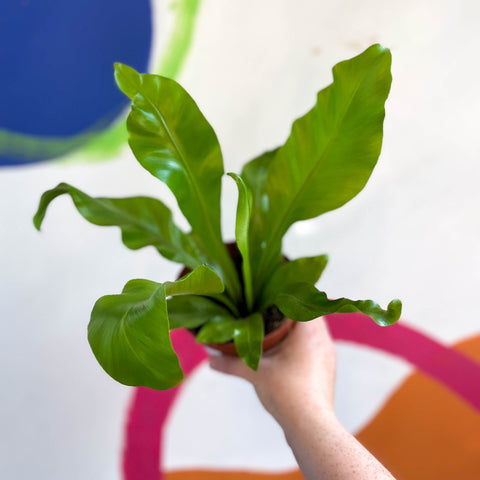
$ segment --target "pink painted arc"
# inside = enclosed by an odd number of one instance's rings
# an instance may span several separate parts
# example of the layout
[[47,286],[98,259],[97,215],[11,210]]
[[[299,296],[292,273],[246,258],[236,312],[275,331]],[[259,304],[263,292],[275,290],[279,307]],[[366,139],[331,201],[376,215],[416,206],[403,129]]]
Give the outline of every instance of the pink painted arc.
[[380,328],[374,324],[368,316],[357,313],[350,314],[334,314],[326,317],[330,331],[335,339],[353,342],[379,349],[403,359],[448,388],[480,412],[480,365],[465,355],[446,346],[402,323],[398,323],[389,327]]
[[[181,385],[170,390],[158,391],[143,387],[135,387],[133,399],[127,418],[126,435],[123,456],[123,479],[128,480],[160,480],[163,475],[159,470],[161,463],[161,458],[163,435],[163,426],[170,410],[181,387]],[[195,341],[193,336],[187,330],[177,330],[172,333],[172,342],[181,364],[182,369],[186,375],[190,374],[201,362],[207,359],[208,355],[203,347]]]
[[[461,353],[447,347],[401,322],[387,328],[379,328],[365,315],[357,313],[350,314],[334,314],[326,317],[332,335],[336,340],[347,341],[369,346],[399,357],[405,360],[454,392],[475,409],[480,411],[480,365]],[[163,476],[161,469],[161,461],[163,426],[181,386],[167,391],[156,391],[142,387],[136,388],[128,415],[123,462],[123,479],[128,480],[161,480]],[[172,341],[186,375],[191,374],[196,367],[208,357],[203,347],[196,342],[191,334],[182,330],[172,332]]]

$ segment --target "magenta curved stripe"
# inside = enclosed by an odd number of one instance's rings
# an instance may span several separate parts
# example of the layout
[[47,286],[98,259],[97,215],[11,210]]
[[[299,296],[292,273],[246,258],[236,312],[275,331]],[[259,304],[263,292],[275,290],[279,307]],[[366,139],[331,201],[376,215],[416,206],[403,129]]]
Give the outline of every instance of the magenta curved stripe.
[[[327,315],[327,321],[333,337],[338,340],[347,341],[369,346],[399,357],[410,363],[419,370],[441,383],[462,398],[474,408],[480,411],[480,365],[461,353],[447,347],[400,322],[388,328],[380,328],[373,323],[370,318],[362,314],[361,313]],[[161,480],[163,476],[160,470],[164,423],[181,386],[167,391],[156,391],[141,387],[135,389],[127,419],[125,445],[123,457],[124,480]],[[208,357],[203,347],[196,343],[192,335],[185,331],[173,331],[172,338],[174,347],[179,356],[185,374],[189,374],[203,361]]]
[[448,388],[459,396],[477,410],[480,411],[480,365],[462,353],[445,346],[422,333],[407,326],[402,322],[389,327],[379,328],[368,316],[358,313],[349,314],[334,314],[326,317],[332,335],[335,339],[353,342],[379,349],[403,359]]
[[[123,479],[128,480],[159,480],[164,476],[158,471],[162,463],[161,452],[162,454],[163,427],[171,407],[182,385],[163,392],[142,387],[135,388],[134,394],[127,418],[125,445],[123,455]],[[181,363],[182,369],[186,375],[190,374],[201,362],[208,358],[205,349],[195,341],[193,336],[187,330],[177,330],[172,333],[172,343]]]

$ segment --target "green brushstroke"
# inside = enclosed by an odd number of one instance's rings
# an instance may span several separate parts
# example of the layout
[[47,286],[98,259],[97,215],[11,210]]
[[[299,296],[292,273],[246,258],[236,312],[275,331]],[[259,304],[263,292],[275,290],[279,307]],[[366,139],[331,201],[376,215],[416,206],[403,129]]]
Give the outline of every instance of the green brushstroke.
[[69,155],[70,159],[74,161],[79,160],[85,161],[86,160],[94,161],[111,157],[117,156],[120,152],[127,141],[127,132],[123,114],[119,119],[120,121],[113,126],[101,132],[97,132],[94,138],[91,139]]
[[154,73],[160,74],[170,78],[176,78],[179,74],[192,43],[196,19],[199,9],[201,0],[181,0],[172,4],[171,8],[176,10],[176,17],[174,29],[166,46],[165,53],[162,59],[154,70]]
[[[24,162],[33,156],[51,158],[56,158],[62,160],[89,160],[94,161],[118,155],[126,142],[127,136],[124,119],[126,115],[118,118],[111,126],[100,132],[91,129],[87,132],[67,138],[49,137],[41,137],[0,129],[0,156],[13,156]],[[175,14],[173,30],[167,43],[163,56],[152,72],[174,78],[178,76],[184,64],[191,46],[196,22],[200,6],[201,0],[175,0],[168,6]]]
[[97,132],[86,133],[67,138],[55,137],[37,137],[10,131],[4,129],[0,129],[0,155],[8,157],[13,156],[23,162],[27,161],[33,157],[48,157],[52,158],[64,155],[71,151],[79,148],[86,143],[91,142],[94,138],[98,136]]

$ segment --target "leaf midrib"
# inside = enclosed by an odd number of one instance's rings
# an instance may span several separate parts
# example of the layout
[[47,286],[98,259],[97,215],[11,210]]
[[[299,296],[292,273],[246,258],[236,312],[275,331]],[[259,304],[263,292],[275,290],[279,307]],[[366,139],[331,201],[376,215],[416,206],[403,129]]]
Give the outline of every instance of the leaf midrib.
[[210,218],[207,214],[207,210],[202,196],[200,193],[200,189],[185,158],[184,154],[177,142],[173,134],[170,130],[161,111],[150,98],[147,94],[140,93],[149,103],[160,120],[180,159],[183,167],[187,174],[187,179],[193,188],[195,195],[199,201],[201,208],[202,215],[209,231],[210,238],[215,240],[215,243],[218,243],[211,224]]
[[[160,246],[155,248],[160,248],[165,245],[167,245],[173,250],[178,253],[183,257],[192,259],[196,262],[198,261],[189,254],[186,254],[184,250],[179,248],[165,236],[161,235],[160,230],[156,230],[147,224],[138,221],[136,217],[132,215],[111,203],[112,199],[100,197],[90,197],[90,199],[101,204],[105,209],[115,213],[124,219],[126,223],[119,225],[112,225],[120,228],[132,225],[151,234],[157,239]],[[188,235],[183,232],[179,229],[180,233],[183,235]],[[136,198],[143,198],[141,197],[133,197]]]
[[106,203],[104,203],[104,207],[108,210],[115,212],[125,219],[127,223],[121,225],[123,226],[127,226],[128,224],[132,224],[137,227],[146,231],[161,239],[174,247],[176,247],[156,230],[145,224],[138,221],[136,217],[116,206],[111,204],[109,206],[109,200],[114,200],[106,198],[101,197],[97,198],[91,198],[103,204],[103,200],[106,200]]

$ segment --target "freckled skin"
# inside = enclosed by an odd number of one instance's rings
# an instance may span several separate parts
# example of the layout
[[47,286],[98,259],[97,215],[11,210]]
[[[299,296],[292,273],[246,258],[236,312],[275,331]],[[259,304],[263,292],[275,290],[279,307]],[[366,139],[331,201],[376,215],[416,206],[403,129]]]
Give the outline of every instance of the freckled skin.
[[212,357],[209,362],[212,368],[218,371],[238,376],[252,383],[262,404],[281,426],[306,480],[394,480],[393,476],[339,423],[334,411],[334,396],[336,361],[336,353],[335,348],[323,319],[318,319],[310,322],[298,323],[285,340],[262,357],[257,373],[252,371],[239,358],[223,356]]

